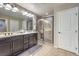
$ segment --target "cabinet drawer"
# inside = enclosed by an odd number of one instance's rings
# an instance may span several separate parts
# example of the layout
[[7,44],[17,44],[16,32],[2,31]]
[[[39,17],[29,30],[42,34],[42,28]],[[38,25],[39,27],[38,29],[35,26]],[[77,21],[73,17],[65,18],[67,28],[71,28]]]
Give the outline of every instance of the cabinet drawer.
[[24,38],[24,43],[28,42],[28,38]]
[[11,40],[22,39],[23,39],[23,36],[15,36],[11,37]]
[[24,38],[28,38],[29,36],[29,34],[25,35],[24,34]]
[[28,43],[28,41],[24,41],[24,45],[26,43]]
[[24,49],[27,49],[28,47],[28,43],[24,44]]
[[3,43],[11,41],[10,38],[0,38],[0,44]]
[[32,34],[28,35],[31,37],[34,36],[33,32]]

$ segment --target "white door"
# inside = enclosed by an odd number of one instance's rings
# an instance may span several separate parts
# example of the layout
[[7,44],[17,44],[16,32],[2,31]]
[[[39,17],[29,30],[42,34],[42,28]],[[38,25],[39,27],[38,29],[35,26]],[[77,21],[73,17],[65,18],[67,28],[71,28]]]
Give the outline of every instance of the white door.
[[77,12],[78,14],[77,10],[78,12],[78,8],[73,8],[71,9],[59,12],[58,14],[59,16],[59,33],[58,31],[59,39],[58,41],[59,47],[60,48],[73,52],[77,53],[78,49],[78,17]]

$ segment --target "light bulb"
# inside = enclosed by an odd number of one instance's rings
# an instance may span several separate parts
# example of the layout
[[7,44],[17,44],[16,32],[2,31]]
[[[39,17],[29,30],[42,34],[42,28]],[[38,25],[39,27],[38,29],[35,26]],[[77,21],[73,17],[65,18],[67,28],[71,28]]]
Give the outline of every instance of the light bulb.
[[9,4],[6,4],[5,7],[6,10],[11,10],[12,8],[13,7]]
[[16,7],[13,7],[12,10],[14,12],[18,12],[20,10]]
[[24,15],[27,15],[29,13],[25,11],[22,11],[23,16]]
[[27,13],[27,16],[32,17],[35,15],[29,13],[28,15]]

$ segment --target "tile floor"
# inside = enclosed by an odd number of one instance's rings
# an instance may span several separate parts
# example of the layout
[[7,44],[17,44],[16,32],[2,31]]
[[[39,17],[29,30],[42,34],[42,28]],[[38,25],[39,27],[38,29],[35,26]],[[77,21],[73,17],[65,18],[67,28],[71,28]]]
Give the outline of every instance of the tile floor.
[[62,49],[55,48],[54,49],[53,44],[46,42],[42,44],[39,44],[29,49],[18,55],[19,56],[78,56],[74,53],[73,53],[66,51]]

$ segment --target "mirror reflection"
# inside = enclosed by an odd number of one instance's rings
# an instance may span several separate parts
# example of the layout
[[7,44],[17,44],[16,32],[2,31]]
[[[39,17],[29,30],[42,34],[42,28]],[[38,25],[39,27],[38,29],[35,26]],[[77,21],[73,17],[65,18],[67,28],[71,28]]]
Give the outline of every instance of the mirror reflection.
[[16,4],[10,3],[0,3],[0,34],[4,33],[8,33],[11,34],[15,32],[19,32],[32,31],[36,31],[36,15],[29,11],[28,11],[21,7]]

